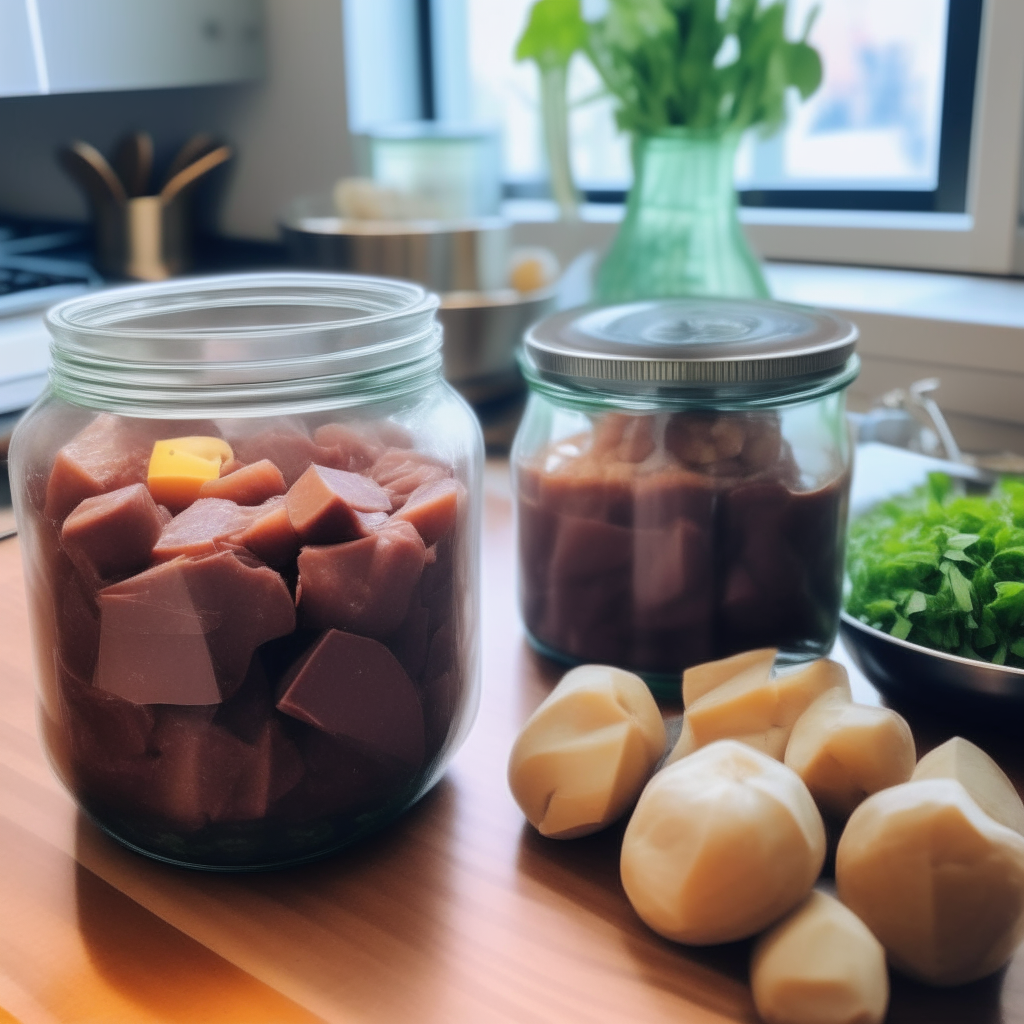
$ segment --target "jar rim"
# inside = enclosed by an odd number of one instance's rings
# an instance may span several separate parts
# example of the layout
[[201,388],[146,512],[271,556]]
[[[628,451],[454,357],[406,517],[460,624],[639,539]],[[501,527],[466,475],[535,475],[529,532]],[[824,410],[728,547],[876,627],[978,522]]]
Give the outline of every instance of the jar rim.
[[192,415],[207,406],[286,403],[293,409],[306,396],[320,403],[328,392],[365,402],[378,385],[407,389],[439,374],[441,333],[435,314],[440,299],[417,283],[347,274],[294,272],[259,272],[180,279],[152,284],[136,284],[78,296],[53,307],[45,318],[52,337],[51,387],[77,404],[114,411],[182,406]]

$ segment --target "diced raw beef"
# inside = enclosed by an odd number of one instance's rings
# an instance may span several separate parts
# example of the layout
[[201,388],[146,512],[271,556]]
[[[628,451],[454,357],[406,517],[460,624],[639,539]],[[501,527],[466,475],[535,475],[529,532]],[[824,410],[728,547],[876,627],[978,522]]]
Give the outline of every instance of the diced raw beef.
[[410,522],[417,529],[426,545],[432,545],[455,527],[460,501],[464,499],[465,489],[462,484],[453,479],[443,479],[422,484],[413,491],[394,518]]
[[409,495],[417,488],[426,483],[451,477],[452,471],[448,466],[424,454],[393,446],[385,451],[370,470],[370,475],[384,488],[396,509],[401,507]]
[[45,499],[45,516],[60,521],[84,499],[136,483],[144,483],[153,441],[148,431],[140,429],[138,422],[102,412],[59,450],[50,473]]
[[322,639],[295,667],[283,682],[277,706],[280,711],[332,735],[347,737],[416,768],[422,764],[424,753],[424,725],[422,709],[415,687],[398,661],[384,645],[372,639],[330,629]]
[[204,482],[199,489],[199,498],[220,498],[229,500],[241,506],[258,506],[272,496],[283,495],[287,489],[284,478],[277,466],[269,460],[265,459],[258,462],[247,465],[217,479]]
[[353,472],[364,472],[372,466],[383,450],[383,445],[370,439],[364,434],[347,425],[334,423],[321,426],[314,433],[313,437],[316,444],[330,453],[329,459],[321,463],[337,469]]
[[405,617],[412,593],[422,573],[426,553],[423,542],[411,524],[397,522],[362,539],[334,545],[304,547],[298,557],[299,578],[301,586],[299,608],[303,625],[309,628],[338,628],[382,638],[397,628]]
[[257,517],[256,510],[221,498],[200,498],[173,519],[164,529],[153,550],[153,558],[158,561],[165,561],[182,556],[194,557],[215,553],[218,549],[217,541],[226,541],[244,531]]
[[391,502],[383,489],[372,480],[361,475],[314,465],[310,467],[290,489],[285,499],[291,523],[303,544],[332,544],[368,535],[377,524],[360,519],[361,513],[388,513],[391,508]]
[[289,517],[284,496],[270,499],[259,507],[256,515],[243,531],[230,539],[249,550],[261,560],[274,568],[281,569],[292,566],[300,549],[300,542]]
[[164,527],[164,518],[145,485],[134,484],[83,500],[64,522],[61,533],[64,548],[76,566],[87,578],[111,579],[139,572],[149,564],[153,549]]

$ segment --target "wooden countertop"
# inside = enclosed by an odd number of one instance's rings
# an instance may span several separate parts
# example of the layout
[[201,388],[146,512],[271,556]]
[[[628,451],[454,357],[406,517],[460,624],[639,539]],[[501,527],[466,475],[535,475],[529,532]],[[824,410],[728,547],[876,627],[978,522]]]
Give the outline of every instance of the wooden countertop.
[[[84,820],[48,770],[36,739],[27,623],[17,540],[0,544],[0,1023],[131,1024],[166,1022],[225,1024],[304,1024],[315,1021],[434,1024],[508,1022],[690,1022],[757,1021],[746,981],[747,943],[694,951],[660,940],[635,917],[618,883],[619,829],[574,842],[544,841],[525,825],[504,783],[507,755],[520,723],[555,683],[560,671],[537,657],[524,645],[515,607],[511,506],[504,462],[488,466],[484,533],[483,690],[478,721],[441,784],[399,822],[351,851],[312,866],[261,875],[210,875],[167,867],[128,852]],[[1022,950],[1006,972],[966,987],[935,991],[895,977],[890,1021],[969,1024],[1024,1022],[1024,955]],[[983,733],[979,738],[1022,785],[1024,754],[1019,743]],[[910,718],[922,749],[952,734],[950,725]],[[874,691],[854,669],[857,699],[878,702]]]

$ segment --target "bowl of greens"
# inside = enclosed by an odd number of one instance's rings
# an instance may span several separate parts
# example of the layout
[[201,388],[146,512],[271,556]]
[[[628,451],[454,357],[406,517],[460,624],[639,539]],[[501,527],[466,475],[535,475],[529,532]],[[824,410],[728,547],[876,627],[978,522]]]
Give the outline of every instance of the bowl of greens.
[[882,502],[853,519],[849,530],[841,630],[848,649],[868,677],[880,687],[898,696],[933,700],[978,696],[1024,706],[1024,479],[1004,478],[985,496],[960,495],[949,475],[931,473],[927,483],[903,495]]

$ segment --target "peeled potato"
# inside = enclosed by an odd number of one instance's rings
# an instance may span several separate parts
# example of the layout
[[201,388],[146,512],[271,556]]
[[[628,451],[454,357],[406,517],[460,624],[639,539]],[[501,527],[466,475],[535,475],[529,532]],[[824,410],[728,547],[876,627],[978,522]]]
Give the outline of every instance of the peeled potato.
[[824,692],[836,689],[846,700],[850,699],[848,676],[843,666],[828,659],[822,659],[770,679],[765,672],[763,660],[757,661],[730,680],[719,684],[687,706],[683,732],[678,743],[669,756],[668,763],[674,763],[687,753],[723,738],[735,739],[779,760],[783,758],[793,725],[807,707]]
[[645,788],[627,827],[622,844],[620,871],[625,892],[637,913],[653,930],[672,940],[698,945],[726,942],[753,935],[775,921],[808,895],[820,871],[826,853],[823,822],[805,786],[794,773],[777,761],[738,742],[727,740],[714,743],[659,772]]
[[915,744],[910,728],[901,716],[888,709],[851,703],[840,690],[832,690],[815,700],[793,726],[783,759],[804,781],[822,812],[841,818],[847,817],[864,798],[882,789],[908,781],[915,766]]
[[[762,732],[728,737],[751,747],[779,761],[783,760],[789,736],[789,729],[780,727],[772,727]],[[665,761],[665,766],[675,762],[700,748],[695,739],[686,714],[684,712],[680,736]]]
[[688,707],[702,696],[740,674],[749,670],[756,670],[767,681],[778,652],[774,647],[748,651],[722,659],[694,666],[684,671],[682,685],[682,696],[684,707]]
[[569,671],[524,725],[511,752],[508,775],[511,792],[531,824],[543,835],[555,838],[573,838],[600,830],[622,815],[634,802],[664,751],[666,736],[659,710],[645,683],[632,673],[606,666],[586,665]]
[[912,779],[947,778],[959,781],[983,811],[999,823],[1024,836],[1024,803],[1009,779],[992,758],[977,746],[961,737],[954,737],[924,756],[913,771]]
[[983,812],[961,783],[948,779],[923,779],[885,789],[866,799],[852,814],[838,845],[835,876],[839,898],[866,924],[885,947],[894,966],[919,980],[938,985],[956,985],[984,977],[1007,962],[1024,935],[1024,838]]
[[754,947],[751,963],[751,984],[755,1006],[766,1024],[880,1024],[885,1015],[890,995],[884,948],[855,914],[831,897],[815,890],[804,902],[760,938]]

